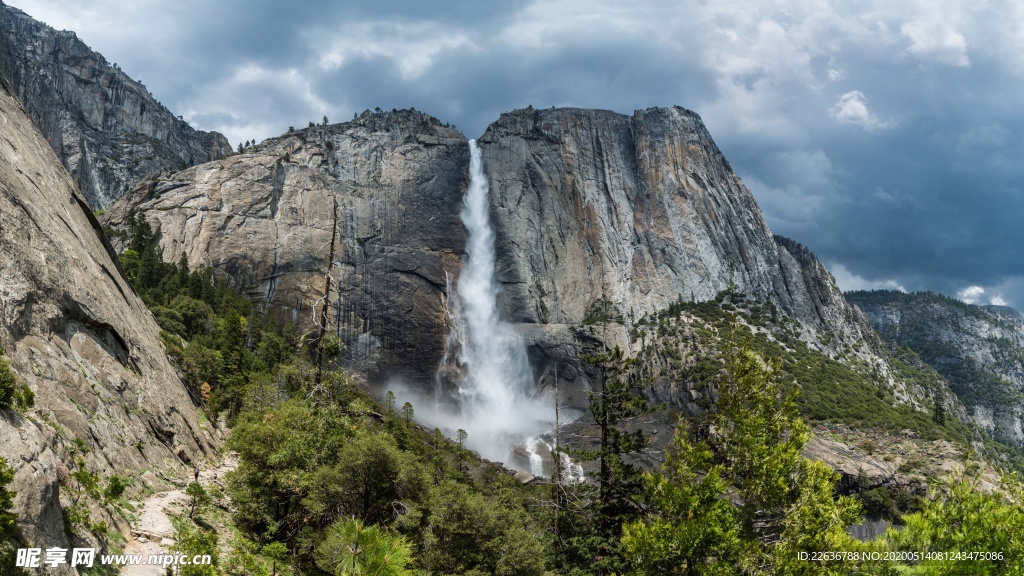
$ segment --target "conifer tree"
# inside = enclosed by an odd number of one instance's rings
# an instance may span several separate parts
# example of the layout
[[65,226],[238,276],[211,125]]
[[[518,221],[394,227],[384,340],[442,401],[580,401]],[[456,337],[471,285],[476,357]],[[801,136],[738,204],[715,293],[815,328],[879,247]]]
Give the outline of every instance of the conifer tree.
[[859,545],[846,531],[860,516],[860,504],[848,496],[835,498],[833,492],[839,475],[822,463],[805,460],[800,453],[809,438],[809,429],[796,412],[796,390],[785,393],[776,378],[778,364],[764,360],[744,342],[732,342],[726,361],[726,372],[719,382],[717,405],[702,419],[680,423],[660,473],[645,475],[647,518],[626,524],[623,530],[623,548],[639,574],[727,574],[749,572],[769,574],[842,574],[861,568],[842,558],[821,562],[799,561],[799,552],[859,549]]
[[[598,427],[599,447],[593,451],[573,451],[573,455],[585,461],[596,461],[598,469],[596,495],[591,486],[582,483],[563,486],[565,494],[556,494],[556,531],[559,539],[555,548],[565,569],[585,564],[592,574],[610,574],[616,572],[625,563],[619,548],[622,524],[636,518],[640,511],[636,504],[635,495],[640,492],[642,478],[639,468],[628,460],[628,455],[640,453],[647,446],[647,438],[640,429],[630,432],[622,427],[629,419],[652,411],[647,402],[633,391],[646,383],[636,373],[637,360],[626,356],[619,347],[599,354],[583,356],[582,360],[596,368],[599,383],[598,390],[589,395],[590,412]],[[565,516],[570,499],[574,502],[572,518]]]

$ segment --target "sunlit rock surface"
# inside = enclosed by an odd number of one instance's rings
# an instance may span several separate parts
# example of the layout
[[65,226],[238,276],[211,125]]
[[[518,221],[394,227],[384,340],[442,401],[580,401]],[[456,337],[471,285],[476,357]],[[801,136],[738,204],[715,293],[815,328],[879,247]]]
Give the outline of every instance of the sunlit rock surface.
[[[120,273],[91,210],[44,139],[2,80],[0,82],[0,275],[0,344],[20,382],[26,384],[35,392],[35,406],[23,415],[11,409],[0,411],[0,453],[17,472],[11,487],[16,492],[15,509],[26,540],[35,547],[68,546],[59,494],[59,477],[68,478],[71,447],[78,438],[91,450],[85,457],[89,471],[100,476],[103,486],[113,473],[130,476],[136,489],[143,489],[143,472],[179,470],[211,453],[219,441],[219,433],[201,421],[186,389],[167,360],[155,321]],[[94,521],[106,520],[113,529],[125,528],[125,520],[93,509]]]
[[467,176],[468,144],[462,133],[416,111],[368,112],[351,122],[298,130],[268,141],[243,153],[173,174],[145,181],[106,214],[103,220],[123,229],[127,215],[135,208],[149,220],[167,259],[177,259],[184,252],[193,266],[209,264],[228,275],[248,296],[306,327],[312,324],[314,305],[323,297],[333,228],[337,233],[332,281],[330,323],[347,346],[346,354],[353,366],[370,372],[379,367],[431,381],[444,349],[446,273],[457,279],[466,235],[459,217]]

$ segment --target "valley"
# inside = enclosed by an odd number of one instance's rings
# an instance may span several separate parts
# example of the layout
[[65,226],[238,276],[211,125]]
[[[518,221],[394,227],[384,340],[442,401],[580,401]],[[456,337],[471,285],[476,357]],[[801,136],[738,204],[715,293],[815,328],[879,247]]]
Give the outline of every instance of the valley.
[[[757,202],[696,113],[680,106],[651,107],[628,114],[574,107],[522,108],[499,114],[477,138],[416,109],[365,110],[346,122],[313,124],[233,149],[224,135],[196,130],[82,41],[0,2],[0,512],[0,574],[115,574],[116,566],[78,569],[65,562],[30,572],[18,550],[92,548],[104,554],[168,552],[212,557],[212,566],[175,566],[175,574],[421,574],[582,575],[691,573],[834,574],[954,573],[979,566],[994,574],[1024,570],[1024,488],[1015,474],[1024,468],[1024,320],[1012,307],[976,306],[930,292],[842,291],[828,268],[801,242],[772,233]],[[959,549],[1002,555],[967,561],[874,561],[873,555]],[[838,550],[865,553],[810,565],[799,554]],[[121,574],[166,573],[138,565]]]

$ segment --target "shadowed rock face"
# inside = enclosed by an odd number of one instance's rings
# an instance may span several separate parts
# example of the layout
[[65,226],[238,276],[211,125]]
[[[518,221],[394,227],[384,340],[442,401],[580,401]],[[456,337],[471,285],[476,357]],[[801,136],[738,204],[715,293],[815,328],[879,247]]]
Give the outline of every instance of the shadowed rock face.
[[184,251],[192,265],[209,264],[224,272],[252,298],[268,306],[281,316],[311,327],[315,303],[323,297],[332,233],[336,228],[335,266],[332,270],[330,324],[347,345],[351,364],[372,373],[379,367],[430,381],[442,354],[446,330],[444,311],[447,272],[457,278],[465,233],[459,218],[468,162],[468,143],[461,133],[418,111],[366,113],[351,122],[300,130],[267,141],[245,153],[192,168],[167,178],[153,178],[145,181],[105,215],[105,221],[122,228],[132,208],[146,215],[163,248],[165,259],[177,259]]
[[[195,407],[166,357],[155,321],[124,279],[91,211],[48,145],[4,83],[0,82],[0,255],[0,344],[20,382],[29,385],[35,394],[35,407],[25,414],[0,409],[0,453],[15,469],[15,510],[27,541],[34,547],[68,546],[59,499],[58,470],[67,472],[68,448],[79,438],[92,450],[86,457],[89,470],[105,480],[115,473],[129,474],[140,489],[142,472],[178,467],[212,453],[220,435],[200,422]],[[128,528],[121,517],[105,518],[100,510],[94,510],[94,520],[106,519],[115,529]]]
[[0,3],[0,68],[33,121],[40,130],[93,208],[105,208],[147,174],[164,170],[176,170],[231,154],[230,144],[220,133],[197,131],[156,101],[143,85],[133,80],[83,43],[73,32],[55,30],[14,8]]

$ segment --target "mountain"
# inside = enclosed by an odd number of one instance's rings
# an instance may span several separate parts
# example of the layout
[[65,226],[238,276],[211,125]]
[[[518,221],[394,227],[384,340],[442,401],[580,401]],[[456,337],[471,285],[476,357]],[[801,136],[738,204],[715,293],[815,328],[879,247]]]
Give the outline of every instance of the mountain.
[[[39,130],[35,127],[5,81],[0,78],[0,114],[4,127],[0,148],[0,248],[0,345],[16,379],[35,393],[34,407],[24,410],[0,409],[0,454],[14,469],[15,512],[25,540],[37,547],[84,545],[78,540],[71,542],[64,526],[82,522],[106,522],[110,528],[127,534],[127,519],[109,512],[87,496],[78,499],[71,476],[81,471],[97,478],[102,489],[114,475],[127,475],[134,493],[167,486],[159,475],[183,473],[183,468],[211,453],[219,443],[219,433],[202,421],[189,395],[166,357],[155,320],[122,276],[110,246],[86,202]],[[75,532],[88,533],[78,525]]]
[[[866,372],[887,389],[894,402],[929,411],[942,378],[909,379],[886,358],[868,321],[846,303],[827,269],[800,243],[771,235],[750,192],[743,186],[695,113],[675,107],[638,111],[631,116],[597,110],[529,108],[504,114],[478,139],[489,185],[501,316],[516,324],[527,346],[535,378],[545,388],[558,379],[568,404],[584,411],[596,377],[581,365],[579,356],[615,344],[635,355],[641,346],[630,336],[641,319],[679,302],[708,301],[725,292],[735,292],[761,307],[803,347]],[[466,237],[459,215],[468,181],[468,142],[460,132],[419,111],[366,111],[351,122],[299,129],[246,149],[244,153],[168,175],[152,176],[115,204],[101,219],[115,237],[125,238],[136,217],[146,219],[169,261],[185,255],[192,266],[211,265],[268,310],[311,329],[325,285],[332,235],[336,241],[330,293],[330,326],[346,345],[347,363],[380,382],[397,376],[424,390],[434,390],[450,324],[447,300],[458,277]],[[670,395],[682,409],[693,383],[666,383],[685,390]]]
[[106,224],[124,230],[133,211],[147,218],[163,249],[164,258],[177,260],[183,252],[193,266],[211,265],[228,276],[249,297],[276,311],[279,317],[311,326],[315,304],[323,297],[333,230],[336,234],[335,266],[332,270],[331,322],[348,347],[352,363],[367,370],[387,366],[391,372],[429,381],[444,349],[446,274],[457,275],[465,234],[459,218],[468,154],[467,141],[460,132],[416,111],[367,112],[351,122],[294,131],[232,156],[166,176],[153,176],[139,185],[102,217]]
[[[794,320],[802,338],[833,357],[849,347],[853,354],[873,356],[866,339],[872,330],[846,303],[827,269],[800,243],[772,235],[750,191],[739,180],[697,114],[679,107],[642,109],[629,116],[601,110],[527,108],[502,115],[480,138],[494,206],[492,215],[497,236],[498,278],[503,286],[504,314],[547,349],[565,350],[565,330],[605,313],[621,319],[609,340],[629,348],[625,332],[639,317],[662,310],[677,301],[706,301],[727,290],[736,290]],[[559,360],[567,362],[579,352],[570,348]],[[529,328],[545,325],[543,333]]]
[[950,387],[967,408],[974,422],[1001,441],[1020,447],[1024,442],[1024,316],[1014,309],[1001,306],[977,306],[931,292],[907,293],[883,290],[850,292],[845,295],[848,301],[861,309],[881,336],[894,346],[907,346],[949,380]]
[[153,172],[176,170],[231,154],[230,144],[222,134],[196,130],[157,101],[142,84],[130,78],[116,66],[84,44],[73,32],[54,30],[17,9],[0,3],[0,67],[29,116],[42,133],[93,209],[105,208],[144,176]]

